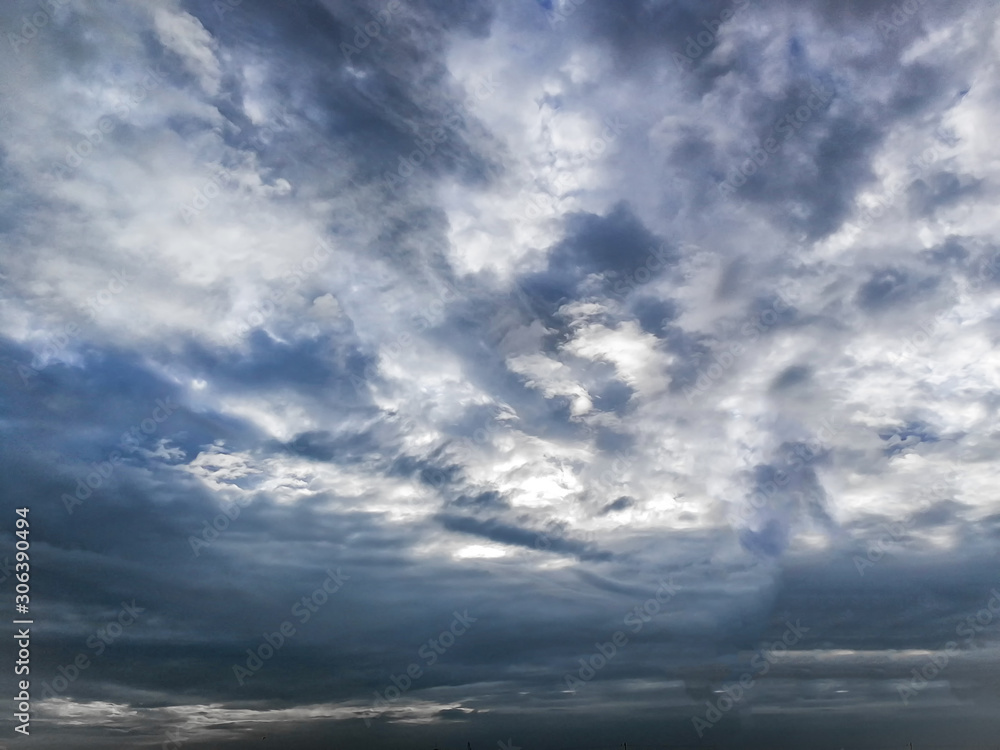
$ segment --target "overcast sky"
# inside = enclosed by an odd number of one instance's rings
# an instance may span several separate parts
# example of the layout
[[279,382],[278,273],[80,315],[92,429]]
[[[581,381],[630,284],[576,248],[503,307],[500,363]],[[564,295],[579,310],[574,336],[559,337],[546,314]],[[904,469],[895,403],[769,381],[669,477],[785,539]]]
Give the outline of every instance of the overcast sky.
[[[34,748],[323,748],[524,750],[630,748],[995,748],[1000,727],[1000,429],[1000,139],[1000,11],[992,0],[304,0],[8,1],[0,8],[0,486],[4,601],[13,601],[14,507],[32,508],[32,737],[17,736],[8,710],[3,743]],[[12,647],[0,667],[4,701],[15,696]]]

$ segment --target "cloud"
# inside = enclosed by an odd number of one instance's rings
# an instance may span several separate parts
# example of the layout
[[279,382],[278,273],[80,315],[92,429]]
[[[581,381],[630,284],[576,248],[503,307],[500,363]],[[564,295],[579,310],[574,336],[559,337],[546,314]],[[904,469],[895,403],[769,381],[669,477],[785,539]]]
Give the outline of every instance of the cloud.
[[[31,606],[47,633],[32,649],[33,741],[47,748],[284,745],[440,746],[507,741],[522,747],[699,742],[693,720],[750,671],[757,681],[709,731],[719,746],[793,746],[823,735],[842,745],[896,742],[905,730],[947,746],[958,720],[971,743],[995,735],[997,617],[990,608],[998,538],[995,291],[997,287],[995,9],[986,2],[565,2],[197,2],[105,6],[17,1],[0,10],[9,55],[0,57],[0,234],[0,495],[31,512]],[[898,688],[954,641],[956,656],[903,705]],[[296,630],[242,684],[233,672],[288,621]],[[334,598],[312,610],[307,605],[331,568],[350,576]],[[466,610],[477,624],[443,652],[430,645]],[[0,587],[15,588],[11,531],[0,554]],[[565,680],[596,654],[606,663],[573,692]],[[109,641],[124,601],[144,611]],[[774,645],[799,620],[809,633],[786,650]],[[647,606],[665,580],[678,591],[666,606]],[[401,694],[385,708],[372,701],[392,684]]]
[[193,76],[206,94],[216,96],[220,90],[221,68],[214,54],[212,37],[196,17],[186,12],[176,12],[163,8],[156,8],[153,13],[154,28],[158,39],[164,46],[179,57],[184,68]]

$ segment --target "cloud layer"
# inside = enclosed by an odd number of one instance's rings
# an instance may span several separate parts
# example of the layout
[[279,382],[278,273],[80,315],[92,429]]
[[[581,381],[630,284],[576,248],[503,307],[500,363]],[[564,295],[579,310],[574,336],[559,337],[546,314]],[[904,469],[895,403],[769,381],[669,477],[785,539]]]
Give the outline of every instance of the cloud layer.
[[13,596],[14,507],[32,508],[33,742],[39,748],[280,746],[476,747],[716,746],[873,747],[921,739],[926,747],[984,746],[997,730],[1000,603],[997,390],[1000,284],[999,153],[992,131],[1000,107],[998,10],[985,0],[808,2],[334,0],[14,3],[0,10],[8,51],[1,57],[0,476],[7,517],[2,585]]

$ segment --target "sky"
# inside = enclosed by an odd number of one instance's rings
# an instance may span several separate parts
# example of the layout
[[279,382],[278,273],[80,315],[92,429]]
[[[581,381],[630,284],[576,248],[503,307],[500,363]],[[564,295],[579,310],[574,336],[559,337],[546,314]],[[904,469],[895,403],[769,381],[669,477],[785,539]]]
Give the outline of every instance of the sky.
[[0,7],[0,585],[14,620],[17,507],[30,522],[30,675],[16,678],[14,638],[3,652],[0,689],[9,708],[29,679],[30,738],[7,709],[0,745],[41,749],[152,748],[592,749],[617,748],[995,749],[1000,722],[1000,430],[1000,213],[1000,70],[1000,9],[991,0],[212,0],[11,0]]

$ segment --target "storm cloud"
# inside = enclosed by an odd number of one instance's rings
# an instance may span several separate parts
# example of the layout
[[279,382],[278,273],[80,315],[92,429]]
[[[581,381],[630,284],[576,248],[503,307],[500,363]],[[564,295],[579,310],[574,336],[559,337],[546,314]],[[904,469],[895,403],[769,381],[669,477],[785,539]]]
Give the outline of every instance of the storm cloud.
[[[996,294],[1000,287],[998,10],[991,2],[595,0],[164,0],[155,3],[12,0],[0,12],[0,349],[0,588],[14,601],[17,508],[30,508],[31,740],[8,713],[5,742],[48,748],[383,748],[760,747],[986,747],[999,729],[1000,609]],[[4,696],[18,694],[12,657],[2,666]]]

